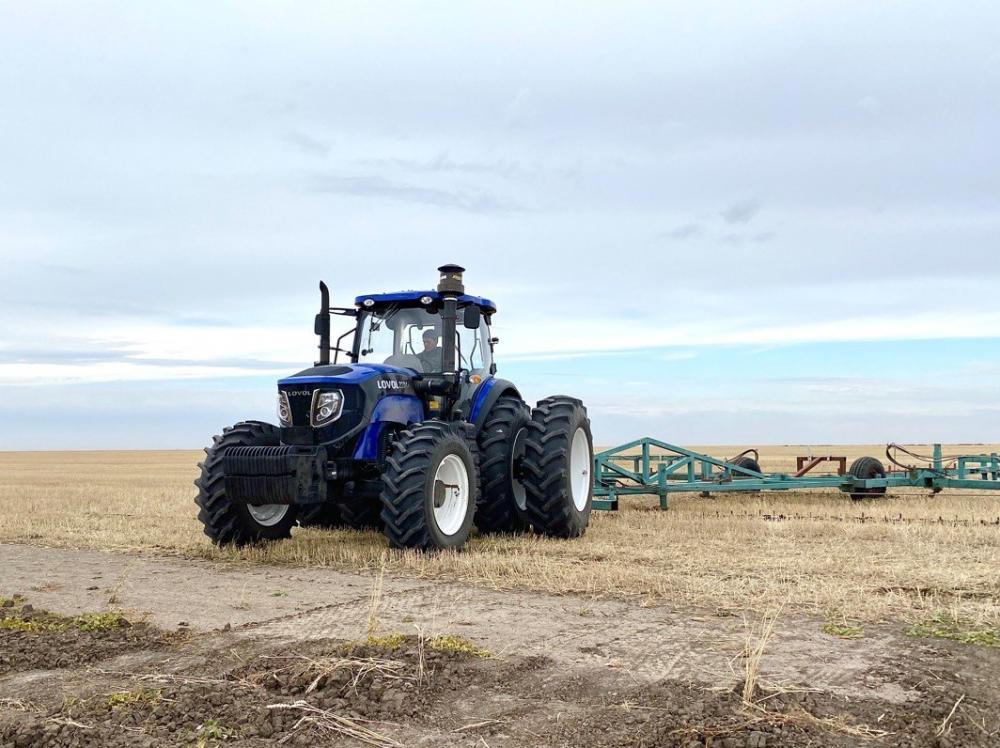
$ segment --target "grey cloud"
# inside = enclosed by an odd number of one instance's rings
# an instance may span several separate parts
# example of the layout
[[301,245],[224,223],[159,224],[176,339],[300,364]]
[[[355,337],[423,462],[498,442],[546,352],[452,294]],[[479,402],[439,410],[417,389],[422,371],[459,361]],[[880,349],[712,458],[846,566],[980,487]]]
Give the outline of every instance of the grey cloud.
[[733,224],[747,224],[757,215],[760,209],[759,202],[755,199],[749,199],[735,203],[720,211],[720,215],[726,223]]
[[418,173],[455,173],[495,175],[506,178],[526,178],[538,175],[539,167],[529,168],[516,159],[499,159],[492,161],[458,160],[453,158],[445,151],[430,159],[394,158],[360,159],[354,162],[361,166],[383,169],[387,167]]
[[8,364],[14,363],[51,364],[87,364],[125,361],[128,357],[128,352],[123,350],[107,349],[59,349],[19,348],[0,349],[0,363]]
[[688,223],[675,227],[674,229],[658,234],[662,238],[673,239],[678,240],[691,238],[699,236],[703,233],[703,229],[698,223]]
[[290,132],[283,137],[284,141],[304,154],[322,157],[326,157],[330,151],[330,146],[321,140],[301,132]]
[[732,232],[725,234],[720,237],[721,241],[730,245],[740,245],[748,243],[761,244],[767,243],[773,241],[777,236],[776,232],[772,231],[763,231],[759,232]]
[[487,191],[451,191],[390,181],[382,177],[347,177],[327,175],[314,177],[311,181],[311,188],[317,193],[349,195],[359,197],[373,197],[422,204],[474,213],[506,213],[522,210],[519,206],[504,200]]
[[62,364],[67,365],[113,363],[125,363],[166,368],[196,366],[264,370],[289,367],[293,368],[303,362],[272,360],[232,358],[206,359],[160,358],[138,357],[131,350],[111,347],[105,348],[96,343],[92,347],[58,348],[49,349],[37,348],[14,348],[0,349],[0,364]]
[[44,271],[73,276],[88,274],[88,270],[79,266],[75,265],[59,263],[42,263],[40,266]]

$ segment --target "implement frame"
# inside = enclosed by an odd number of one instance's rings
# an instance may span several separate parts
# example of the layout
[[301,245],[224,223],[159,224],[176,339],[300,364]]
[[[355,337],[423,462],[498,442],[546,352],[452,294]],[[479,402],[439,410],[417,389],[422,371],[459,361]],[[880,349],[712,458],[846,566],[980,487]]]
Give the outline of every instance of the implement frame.
[[885,477],[864,479],[848,474],[795,474],[758,472],[743,466],[649,437],[645,437],[595,454],[593,476],[594,495],[593,509],[617,511],[619,497],[625,495],[657,495],[661,509],[669,508],[669,494],[684,492],[700,493],[777,491],[825,488],[850,493],[867,489],[909,487],[925,488],[937,492],[946,489],[1000,490],[1000,460],[997,453],[961,456],[944,459],[940,444],[935,444],[933,458],[928,466],[886,473]]

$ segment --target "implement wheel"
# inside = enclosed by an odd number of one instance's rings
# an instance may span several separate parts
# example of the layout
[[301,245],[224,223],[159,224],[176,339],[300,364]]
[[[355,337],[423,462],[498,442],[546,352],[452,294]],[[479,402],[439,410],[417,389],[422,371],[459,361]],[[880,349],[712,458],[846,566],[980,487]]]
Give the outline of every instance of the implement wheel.
[[[734,465],[757,472],[762,472],[758,461],[752,457],[747,455],[740,458],[733,463]],[[734,479],[746,479],[750,477],[739,474],[734,476]]]
[[593,500],[592,472],[593,468],[593,446],[590,424],[586,409],[580,400],[564,396],[554,396],[542,400],[532,412],[532,419],[527,425],[523,466],[524,485],[526,490],[526,515],[535,532],[555,537],[568,538],[582,536],[588,524]]
[[531,418],[531,410],[519,397],[503,396],[493,405],[480,432],[478,441],[481,463],[481,498],[476,510],[475,523],[481,533],[522,533],[528,526],[524,516],[526,509],[526,490],[518,474],[525,447],[526,427]]
[[[756,472],[762,472],[758,461],[749,455],[745,455],[732,463],[737,466],[752,470]],[[752,477],[734,473],[732,477],[734,481],[751,479]],[[761,490],[754,490],[741,492],[742,493],[760,494]]]
[[258,421],[246,421],[225,429],[222,435],[213,437],[213,445],[205,449],[206,457],[199,465],[202,474],[194,483],[200,490],[194,502],[200,507],[198,518],[203,524],[205,534],[217,545],[233,544],[238,545],[288,538],[296,519],[296,508],[290,505],[276,504],[256,506],[229,499],[226,494],[223,460],[225,452],[231,446],[277,446],[280,442],[278,427]]
[[393,548],[440,549],[457,549],[464,545],[471,530],[479,493],[479,473],[477,463],[477,447],[459,429],[440,421],[428,421],[401,432],[386,461],[381,498],[384,532]]
[[[852,463],[848,472],[851,476],[861,479],[867,479],[884,478],[886,474],[883,464],[877,458],[865,456],[858,459]],[[851,499],[855,501],[880,497],[886,495],[887,487],[875,487],[877,488],[855,489],[850,492]]]

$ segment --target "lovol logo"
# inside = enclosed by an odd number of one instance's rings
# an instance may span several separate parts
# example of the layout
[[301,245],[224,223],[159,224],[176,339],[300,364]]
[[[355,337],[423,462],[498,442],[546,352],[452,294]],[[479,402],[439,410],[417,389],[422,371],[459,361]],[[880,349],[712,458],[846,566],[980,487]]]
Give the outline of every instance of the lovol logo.
[[404,390],[408,388],[408,383],[404,381],[392,380],[378,380],[377,385],[380,390]]
[[286,392],[287,395],[292,396],[311,396],[312,392],[308,390],[296,391],[290,391],[292,390]]

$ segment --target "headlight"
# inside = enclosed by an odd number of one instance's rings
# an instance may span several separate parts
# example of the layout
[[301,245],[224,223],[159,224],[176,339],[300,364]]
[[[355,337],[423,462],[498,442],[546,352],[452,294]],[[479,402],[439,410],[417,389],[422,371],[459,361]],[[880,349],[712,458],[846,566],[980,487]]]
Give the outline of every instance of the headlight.
[[287,393],[283,391],[278,391],[277,410],[280,425],[284,427],[292,427],[292,417]]
[[338,390],[328,391],[317,390],[313,396],[311,422],[313,427],[323,427],[338,419],[342,413],[343,401],[342,393]]

